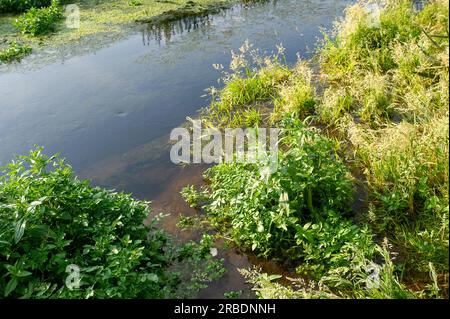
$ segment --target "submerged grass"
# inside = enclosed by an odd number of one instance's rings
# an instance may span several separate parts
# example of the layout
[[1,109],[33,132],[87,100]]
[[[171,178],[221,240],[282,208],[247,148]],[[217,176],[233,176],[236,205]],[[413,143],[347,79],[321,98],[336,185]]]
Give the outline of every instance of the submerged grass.
[[[343,214],[343,210],[332,208],[322,217],[305,218],[305,212],[295,206],[308,195],[297,187],[290,188],[287,183],[274,184],[276,173],[264,181],[254,174],[254,167],[220,164],[209,177],[212,187],[202,193],[202,200],[209,198],[204,207],[214,220],[220,220],[225,231],[239,246],[269,249],[269,256],[282,257],[275,249],[283,243],[289,243],[291,257],[299,256],[299,271],[312,270],[316,274],[298,286],[284,287],[273,281],[277,278],[254,271],[244,271],[260,296],[267,298],[319,297],[327,298],[448,298],[449,218],[449,90],[448,2],[440,0],[428,1],[422,10],[416,10],[411,1],[385,1],[384,6],[376,6],[373,2],[361,1],[347,8],[345,18],[337,22],[334,31],[320,43],[315,62],[317,71],[313,71],[308,61],[299,61],[295,67],[287,68],[282,58],[282,48],[275,56],[263,59],[254,54],[247,42],[238,54],[233,53],[232,74],[225,74],[223,90],[211,89],[213,100],[210,107],[203,112],[203,120],[208,126],[229,127],[245,127],[252,123],[280,126],[288,119],[318,124],[322,129],[321,134],[335,141],[335,155],[330,154],[332,161],[345,163],[352,172],[362,172],[368,193],[367,202],[357,214],[358,225]],[[287,174],[286,180],[296,180],[302,173],[306,156],[301,162],[283,162],[280,169]],[[292,215],[285,212],[284,226],[275,231],[278,220],[277,210],[283,211],[285,206]],[[281,142],[281,159],[297,149]],[[291,243],[293,229],[297,231],[295,244]],[[316,182],[327,176],[318,174]],[[316,175],[321,169],[311,168]],[[278,194],[280,200],[269,197]],[[339,223],[332,223],[333,218],[338,218]],[[317,193],[311,198],[318,200]]]

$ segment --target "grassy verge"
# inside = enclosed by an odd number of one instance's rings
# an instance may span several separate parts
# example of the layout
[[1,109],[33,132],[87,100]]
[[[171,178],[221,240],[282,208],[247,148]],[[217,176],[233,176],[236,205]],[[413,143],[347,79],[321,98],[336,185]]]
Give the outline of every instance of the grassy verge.
[[[253,250],[262,256],[290,262],[302,277],[291,287],[279,286],[273,277],[252,270],[244,272],[261,297],[402,298],[448,298],[449,219],[448,176],[449,155],[448,44],[448,2],[439,0],[427,2],[422,11],[415,10],[411,1],[388,1],[384,8],[372,9],[363,1],[347,8],[345,18],[337,23],[333,35],[321,42],[315,61],[298,61],[294,68],[285,67],[281,51],[274,57],[261,58],[255,55],[247,43],[233,57],[231,72],[224,75],[225,87],[221,90],[212,89],[213,102],[203,113],[203,120],[209,127],[280,127],[282,132],[278,171],[264,175],[264,164],[220,164],[206,172],[209,187],[196,192],[191,188],[185,189],[184,195],[192,204],[201,206],[224,235],[240,247]],[[360,185],[365,195],[351,190]],[[363,205],[351,205],[355,202],[364,201]]]

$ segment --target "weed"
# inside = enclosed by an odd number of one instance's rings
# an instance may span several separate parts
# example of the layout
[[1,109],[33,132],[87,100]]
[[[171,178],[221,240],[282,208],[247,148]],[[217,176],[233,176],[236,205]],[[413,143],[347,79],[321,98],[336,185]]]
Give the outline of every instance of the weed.
[[[342,214],[347,210],[352,194],[352,186],[344,166],[334,157],[332,142],[305,128],[297,121],[286,121],[283,142],[290,149],[279,153],[279,170],[266,176],[260,172],[265,172],[264,164],[222,164],[209,169],[205,175],[210,182],[210,192],[204,192],[201,196],[207,196],[207,204],[203,205],[215,225],[224,229],[237,244],[253,250],[264,256],[284,257],[294,259],[301,258],[305,249],[300,242],[302,238],[310,238],[305,229],[305,225],[327,219],[333,209]],[[192,188],[187,188],[184,192],[186,198],[191,199],[199,196],[191,196]]]
[[[38,147],[28,155],[19,157],[6,166],[0,179],[0,291],[4,297],[17,298],[144,298],[185,297],[205,286],[205,282],[218,277],[223,273],[220,260],[212,260],[210,253],[212,239],[206,235],[198,245],[192,242],[181,246],[175,245],[165,233],[155,227],[158,219],[154,219],[145,227],[143,221],[150,212],[148,202],[134,200],[129,195],[99,188],[90,187],[87,181],[81,181],[74,177],[71,167],[55,156],[47,158]],[[77,265],[80,270],[80,288],[71,290],[64,284],[67,277],[66,269],[67,265]]]
[[32,52],[32,48],[27,45],[22,45],[15,41],[12,41],[7,48],[4,49],[0,51],[0,62],[6,63],[19,62],[26,56],[30,54]]
[[53,0],[50,7],[38,9],[32,8],[22,15],[16,20],[14,24],[16,28],[20,30],[20,32],[26,34],[30,34],[33,36],[46,34],[55,30],[56,24],[62,17],[62,11],[57,1]]

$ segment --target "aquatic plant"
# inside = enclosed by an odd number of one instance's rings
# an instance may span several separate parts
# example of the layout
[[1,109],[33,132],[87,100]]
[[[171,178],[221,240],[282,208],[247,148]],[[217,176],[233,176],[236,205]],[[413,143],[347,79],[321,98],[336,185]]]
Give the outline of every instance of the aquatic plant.
[[[329,84],[317,110],[319,121],[334,129],[341,138],[351,143],[357,165],[364,171],[368,182],[370,203],[366,218],[373,228],[389,238],[401,253],[404,260],[404,276],[421,273],[420,277],[426,277],[431,265],[438,273],[441,288],[448,285],[448,236],[449,142],[448,119],[449,114],[448,93],[448,3],[444,1],[429,1],[420,12],[415,10],[409,1],[391,2],[381,11],[379,24],[373,26],[367,21],[368,12],[363,2],[348,8],[346,17],[337,26],[334,40],[327,39],[319,54],[322,74]],[[370,37],[360,30],[370,30]]]
[[20,62],[25,56],[29,55],[32,51],[31,47],[27,45],[22,45],[15,41],[11,41],[13,42],[9,43],[8,47],[2,50],[0,50],[0,62],[7,63],[16,62],[14,61]]
[[204,287],[206,282],[221,275],[223,271],[220,260],[213,260],[210,254],[212,239],[206,235],[199,244],[191,242],[178,246],[161,230],[155,227],[159,217],[152,220],[145,226],[144,221],[150,213],[149,203],[135,200],[129,195],[89,186],[89,182],[77,179],[73,174],[72,168],[57,156],[47,157],[39,147],[26,155],[18,157],[4,168],[0,177],[0,293],[2,297],[15,298],[150,298],[187,297]]

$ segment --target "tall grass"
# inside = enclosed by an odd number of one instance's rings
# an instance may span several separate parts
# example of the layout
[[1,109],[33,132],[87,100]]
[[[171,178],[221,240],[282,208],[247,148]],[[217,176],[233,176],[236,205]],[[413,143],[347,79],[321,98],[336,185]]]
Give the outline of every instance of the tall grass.
[[[243,53],[235,55],[233,61],[244,71],[232,73],[225,82],[225,88],[215,92],[212,105],[204,114],[204,119],[212,124],[246,126],[244,113],[260,114],[258,124],[281,125],[288,117],[317,124],[323,129],[321,133],[336,141],[335,154],[340,156],[365,186],[367,196],[354,199],[367,201],[355,213],[359,231],[369,228],[371,233],[387,240],[374,240],[369,244],[359,245],[364,239],[355,235],[347,245],[353,245],[351,255],[345,255],[345,245],[339,248],[340,253],[333,252],[333,261],[345,258],[348,262],[339,267],[339,262],[331,263],[331,268],[321,270],[319,265],[328,263],[326,255],[316,251],[317,246],[303,246],[303,264],[296,269],[317,269],[323,276],[318,283],[295,285],[293,290],[272,281],[276,278],[253,271],[245,272],[261,297],[366,298],[401,298],[448,297],[449,219],[449,89],[448,2],[441,0],[429,0],[422,11],[416,11],[411,1],[385,1],[383,6],[375,7],[371,1],[361,1],[347,8],[343,19],[337,22],[333,32],[320,43],[315,61],[319,66],[311,69],[309,62],[301,61],[292,69],[288,69],[281,59],[257,59],[251,54],[253,60],[270,62],[257,64],[258,68],[250,68]],[[349,233],[354,225],[341,220],[340,227],[323,226],[326,231],[313,233],[323,248],[338,242],[342,232]],[[377,288],[367,288],[367,268],[375,264],[379,271]],[[243,180],[250,171],[241,167],[238,173],[231,169],[215,179],[225,178],[231,185],[233,173]],[[254,214],[269,208],[258,196],[253,194],[254,207],[259,207]],[[236,204],[236,199],[222,198],[222,205]],[[265,116],[261,116],[261,103],[265,106]],[[291,179],[297,175],[293,169]],[[211,197],[220,196],[213,191]],[[289,145],[282,150],[289,152]]]
[[351,143],[358,165],[364,172],[368,182],[370,204],[367,219],[375,230],[390,238],[403,258],[405,270],[404,276],[425,276],[433,267],[444,294],[448,294],[448,216],[449,212],[448,199],[449,132],[448,71],[448,5],[447,1],[429,1],[422,11],[416,12],[409,1],[389,2],[381,12],[379,23],[374,26],[370,24],[365,3],[361,2],[347,9],[346,18],[337,24],[333,40],[327,39],[320,51],[319,58],[322,72],[327,81],[328,86],[318,111],[319,120],[338,131],[340,136]]

